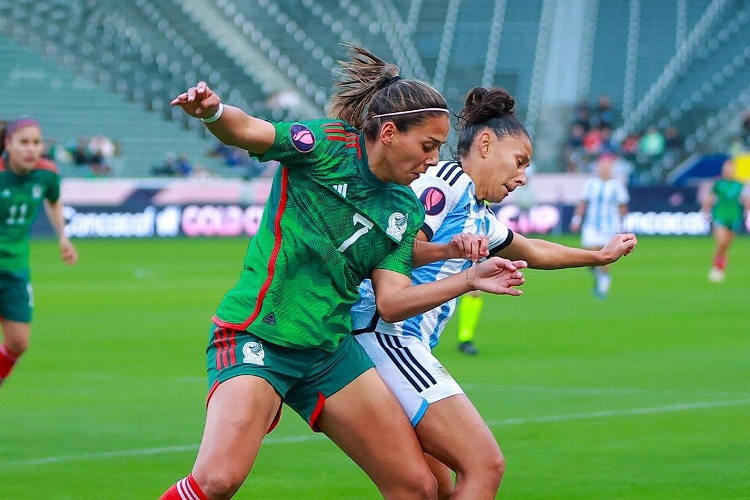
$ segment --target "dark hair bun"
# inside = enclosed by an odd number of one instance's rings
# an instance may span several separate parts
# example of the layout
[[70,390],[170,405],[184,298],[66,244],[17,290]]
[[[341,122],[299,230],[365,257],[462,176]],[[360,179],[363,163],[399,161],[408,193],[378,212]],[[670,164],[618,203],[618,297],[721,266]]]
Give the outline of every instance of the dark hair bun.
[[511,114],[514,114],[515,100],[508,92],[501,88],[496,88],[474,87],[468,94],[460,118],[468,124],[472,124],[486,121],[495,117]]

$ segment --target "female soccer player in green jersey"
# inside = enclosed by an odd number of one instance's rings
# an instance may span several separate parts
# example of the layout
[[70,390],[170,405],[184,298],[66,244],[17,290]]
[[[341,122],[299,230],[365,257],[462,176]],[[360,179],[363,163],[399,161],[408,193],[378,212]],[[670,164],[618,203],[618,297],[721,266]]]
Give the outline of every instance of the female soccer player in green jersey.
[[40,206],[44,205],[48,218],[58,237],[63,262],[73,265],[77,260],[77,252],[64,233],[64,221],[60,196],[60,180],[54,163],[42,158],[43,144],[41,128],[37,122],[29,117],[8,123],[0,133],[0,195],[0,324],[2,328],[2,343],[0,347],[0,384],[7,378],[19,357],[26,351],[29,345],[33,303],[29,264],[29,238],[31,226],[37,215]]
[[426,83],[398,78],[398,68],[357,47],[349,46],[351,60],[342,64],[342,78],[330,103],[330,118],[292,123],[270,123],[223,103],[203,81],[176,97],[172,102],[190,115],[202,119],[209,131],[226,144],[241,147],[262,161],[280,161],[258,234],[250,241],[238,284],[225,295],[214,317],[207,352],[209,391],[204,435],[191,474],[171,487],[161,499],[226,499],[235,494],[251,470],[263,438],[277,422],[282,402],[294,409],[315,430],[322,431],[369,475],[385,498],[435,498],[438,487],[404,411],[373,368],[373,363],[352,336],[350,310],[357,299],[359,283],[370,277],[378,293],[377,310],[388,321],[400,321],[473,289],[519,296],[525,262],[494,258],[442,281],[413,287],[410,278],[415,237],[424,220],[424,208],[407,185],[438,160],[438,151],[449,135],[449,117],[445,99]]
[[713,235],[716,243],[713,260],[713,265],[708,276],[709,281],[719,283],[724,281],[729,249],[737,232],[741,227],[750,209],[750,194],[743,194],[743,184],[735,179],[735,165],[731,158],[725,161],[722,167],[721,177],[713,185],[711,191],[703,202],[702,209],[707,218],[712,219]]

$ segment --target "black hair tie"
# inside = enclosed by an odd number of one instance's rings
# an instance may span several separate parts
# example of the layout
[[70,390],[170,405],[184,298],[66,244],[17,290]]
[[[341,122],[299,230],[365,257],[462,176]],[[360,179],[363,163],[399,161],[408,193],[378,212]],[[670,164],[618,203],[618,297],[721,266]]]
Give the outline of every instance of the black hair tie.
[[397,75],[392,77],[385,83],[385,87],[387,87],[398,81],[402,79],[399,75]]

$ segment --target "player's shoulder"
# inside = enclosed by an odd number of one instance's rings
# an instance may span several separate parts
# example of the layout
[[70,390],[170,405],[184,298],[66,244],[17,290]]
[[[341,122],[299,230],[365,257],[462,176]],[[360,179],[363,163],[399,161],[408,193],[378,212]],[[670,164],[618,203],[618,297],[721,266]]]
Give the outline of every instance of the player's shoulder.
[[34,170],[41,171],[50,172],[55,174],[59,174],[59,170],[54,162],[45,158],[41,158],[37,163]]
[[[59,171],[55,163],[50,160],[45,158],[41,158],[34,167],[34,171],[47,172],[59,175]],[[5,158],[0,157],[0,172],[5,171],[7,168]]]
[[450,193],[459,196],[463,193],[471,182],[471,178],[462,169],[460,163],[453,161],[441,161],[436,165],[428,168],[424,175],[423,175],[411,184],[415,190],[423,191],[429,187],[433,187],[438,188],[447,194]]

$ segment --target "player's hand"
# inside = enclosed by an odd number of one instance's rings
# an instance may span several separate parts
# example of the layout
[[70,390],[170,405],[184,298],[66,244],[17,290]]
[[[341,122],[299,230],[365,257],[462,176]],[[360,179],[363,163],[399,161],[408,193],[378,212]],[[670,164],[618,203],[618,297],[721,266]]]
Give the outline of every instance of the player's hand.
[[634,249],[637,244],[637,239],[635,235],[630,233],[626,233],[624,234],[618,234],[613,237],[605,247],[600,250],[605,259],[607,264],[617,261],[621,257],[630,254]]
[[171,101],[171,106],[180,106],[188,114],[194,117],[201,118],[207,118],[212,116],[217,112],[221,99],[208,87],[206,83],[201,81],[196,86],[188,88],[186,91],[180,94]]
[[522,294],[522,291],[515,288],[524,284],[525,280],[524,276],[520,269],[528,267],[528,264],[523,260],[513,261],[498,257],[492,257],[467,270],[467,278],[470,288],[496,294],[504,294],[518,296]]
[[67,237],[60,239],[59,244],[62,259],[65,263],[69,265],[73,265],[77,262],[78,258],[77,251],[74,246]]
[[449,250],[450,258],[463,258],[475,263],[489,255],[489,238],[485,235],[480,235],[469,233],[461,233],[452,237],[449,243]]

